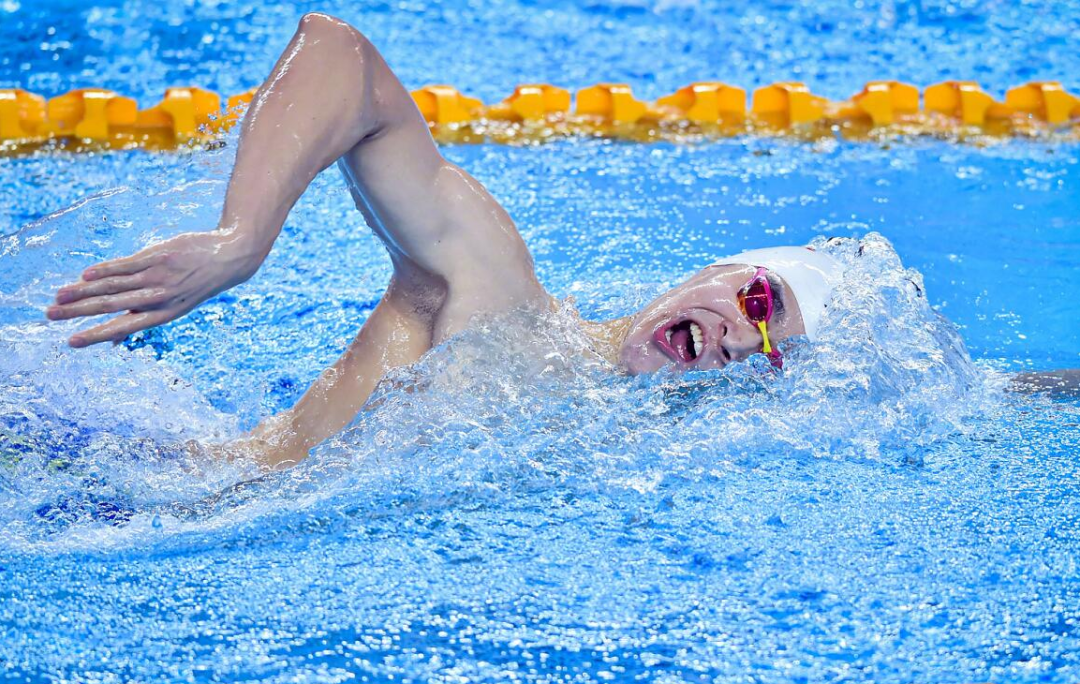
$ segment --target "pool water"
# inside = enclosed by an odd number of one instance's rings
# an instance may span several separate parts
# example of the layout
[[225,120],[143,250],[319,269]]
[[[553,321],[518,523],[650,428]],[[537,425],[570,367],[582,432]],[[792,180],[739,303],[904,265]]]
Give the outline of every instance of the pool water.
[[[181,442],[223,440],[290,406],[354,336],[388,281],[390,264],[333,172],[320,176],[299,203],[261,273],[182,320],[111,347],[67,350],[71,324],[47,324],[40,313],[56,289],[87,265],[170,235],[214,226],[235,147],[166,156],[135,152],[0,161],[0,626],[0,681],[827,682],[1073,682],[1080,678],[1080,402],[1007,393],[1006,376],[1020,370],[1080,367],[1080,306],[1070,297],[1080,260],[1077,146],[1031,139],[973,146],[926,139],[883,144],[741,139],[678,146],[571,140],[529,147],[457,146],[442,151],[486,184],[516,219],[546,286],[565,303],[550,317],[486,319],[385,383],[373,407],[294,470],[259,479],[245,465],[188,465]],[[823,94],[842,98],[871,78],[895,75],[923,85],[948,76],[977,77],[993,92],[1032,78],[1075,79],[1080,61],[1065,45],[1080,23],[1080,8],[1056,3],[894,2],[873,3],[551,3],[333,4],[0,2],[0,20],[33,39],[0,45],[0,85],[20,84],[53,95],[75,85],[104,84],[148,102],[166,84],[184,80],[231,93],[257,83],[305,10],[327,8],[367,30],[411,86],[444,80],[494,101],[519,82],[546,79],[572,87],[623,78],[648,98],[716,73],[745,87],[797,75]],[[792,343],[786,373],[775,377],[755,361],[712,373],[627,378],[585,352],[573,312],[596,318],[629,313],[722,253],[815,240],[851,264],[839,305],[816,345]]]

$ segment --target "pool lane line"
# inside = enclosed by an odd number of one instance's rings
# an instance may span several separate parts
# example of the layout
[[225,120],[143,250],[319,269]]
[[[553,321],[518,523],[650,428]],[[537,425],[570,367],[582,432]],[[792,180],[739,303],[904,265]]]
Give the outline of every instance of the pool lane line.
[[[889,140],[925,136],[960,142],[1002,138],[1048,138],[1071,141],[1080,139],[1080,98],[1064,90],[1058,81],[1036,81],[1007,90],[1004,101],[996,101],[974,81],[947,81],[924,88],[892,80],[870,82],[849,99],[838,103],[814,94],[801,82],[778,82],[755,89],[748,109],[745,89],[717,81],[696,82],[651,103],[637,99],[627,84],[601,83],[578,90],[572,99],[569,90],[548,84],[521,84],[504,100],[490,106],[447,85],[428,85],[411,93],[437,142],[526,144],[574,136],[603,137],[639,142],[680,141],[748,135],[785,136],[808,140],[836,137],[852,140]],[[195,87],[174,87],[154,106],[140,111],[135,100],[105,89],[83,88],[49,99],[21,89],[0,89],[0,156],[19,156],[57,151],[84,152],[137,148],[158,151],[215,146],[240,118],[257,91],[253,89],[225,99],[211,91]]]

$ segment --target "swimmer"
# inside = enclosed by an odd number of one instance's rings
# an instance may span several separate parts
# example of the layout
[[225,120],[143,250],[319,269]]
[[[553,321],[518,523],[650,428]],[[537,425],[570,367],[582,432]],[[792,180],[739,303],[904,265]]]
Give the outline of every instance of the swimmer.
[[[292,409],[267,420],[231,446],[229,453],[252,454],[267,467],[283,468],[303,460],[311,449],[349,424],[388,371],[416,362],[426,352],[467,327],[475,316],[528,308],[550,310],[555,302],[535,276],[532,258],[509,215],[479,182],[441,156],[412,98],[372,44],[357,29],[328,15],[307,14],[264,85],[259,89],[243,121],[236,160],[218,226],[210,232],[182,234],[130,256],[90,266],[79,282],[62,287],[46,314],[53,321],[121,312],[120,316],[72,335],[73,348],[120,340],[136,332],[180,318],[211,297],[251,278],[268,255],[293,205],[317,174],[336,161],[361,213],[389,252],[394,271],[383,297],[345,353],[325,371]],[[813,337],[840,272],[833,258],[798,246],[747,252],[712,264],[633,315],[608,322],[582,322],[596,352],[629,373],[646,373],[668,365],[681,369],[718,368],[763,352],[777,368],[784,363],[776,344],[794,335]],[[1057,382],[1079,384],[1075,372],[1064,372]],[[1050,379],[1032,375],[1026,383],[1051,383]]]

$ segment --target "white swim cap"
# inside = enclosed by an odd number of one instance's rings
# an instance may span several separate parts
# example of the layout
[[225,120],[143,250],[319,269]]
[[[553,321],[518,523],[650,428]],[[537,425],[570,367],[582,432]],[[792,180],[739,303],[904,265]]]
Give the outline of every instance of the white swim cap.
[[815,340],[820,320],[829,303],[833,289],[841,281],[843,266],[836,259],[805,247],[786,246],[751,250],[718,260],[714,265],[746,265],[765,268],[773,272],[785,281],[796,299],[801,312],[807,336],[811,341]]

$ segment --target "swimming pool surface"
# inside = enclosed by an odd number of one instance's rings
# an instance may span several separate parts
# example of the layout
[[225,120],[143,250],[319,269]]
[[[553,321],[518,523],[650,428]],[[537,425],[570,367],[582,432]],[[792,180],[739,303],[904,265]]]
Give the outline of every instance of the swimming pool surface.
[[[118,153],[0,160],[0,681],[64,682],[1077,682],[1080,678],[1080,410],[1077,400],[1016,396],[1001,389],[1009,371],[1080,367],[1080,305],[1073,296],[1080,267],[1080,170],[1077,145],[1017,139],[979,146],[924,139],[881,144],[753,138],[684,145],[569,140],[538,146],[454,146],[442,151],[485,183],[516,219],[547,288],[588,317],[626,314],[721,254],[833,236],[862,238],[867,250],[821,343],[795,346],[784,377],[769,379],[746,363],[715,373],[627,379],[578,351],[579,334],[566,310],[534,325],[515,318],[487,322],[433,352],[378,393],[379,404],[298,468],[252,483],[243,465],[184,468],[179,442],[222,440],[291,405],[353,337],[386,285],[390,264],[333,172],[321,175],[301,200],[261,273],[179,321],[111,348],[66,349],[72,326],[45,323],[41,312],[56,288],[88,265],[175,233],[214,227],[235,145],[187,154]],[[166,85],[192,83],[230,94],[264,77],[304,11],[324,8],[366,30],[410,87],[445,81],[492,102],[523,81],[548,80],[570,88],[624,79],[647,99],[713,76],[748,88],[794,77],[829,97],[844,98],[873,78],[896,77],[924,85],[949,77],[976,78],[993,94],[1030,79],[1058,79],[1077,92],[1080,60],[1069,41],[1080,29],[1080,5],[1048,2],[588,2],[422,3],[0,2],[0,23],[18,39],[0,43],[0,87],[17,85],[51,96],[77,86],[104,85],[152,104]]]

